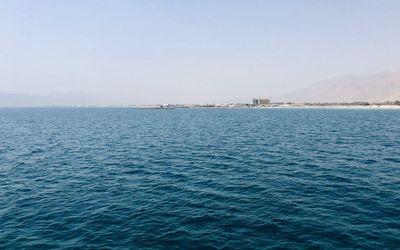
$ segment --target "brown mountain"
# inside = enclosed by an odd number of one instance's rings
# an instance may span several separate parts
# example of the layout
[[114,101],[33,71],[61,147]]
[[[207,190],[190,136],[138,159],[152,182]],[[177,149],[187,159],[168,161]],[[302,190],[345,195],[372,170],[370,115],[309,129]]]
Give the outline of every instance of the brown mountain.
[[306,88],[296,92],[287,95],[280,98],[280,100],[288,102],[304,102],[317,103],[328,102],[332,103],[337,102],[355,102],[359,101],[366,102],[380,102],[400,100],[400,72],[384,72],[376,74],[359,76],[351,75],[347,75],[326,80],[321,81]]

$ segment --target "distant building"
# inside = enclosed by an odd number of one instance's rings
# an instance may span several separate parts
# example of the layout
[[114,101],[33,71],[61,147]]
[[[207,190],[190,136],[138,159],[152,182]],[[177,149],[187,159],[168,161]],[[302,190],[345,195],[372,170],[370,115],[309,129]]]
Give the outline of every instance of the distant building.
[[267,98],[259,98],[259,105],[268,105],[270,102],[271,101]]
[[253,98],[253,106],[258,106],[259,105],[258,100],[259,99]]
[[253,106],[257,106],[268,105],[270,102],[271,101],[267,98],[253,98]]

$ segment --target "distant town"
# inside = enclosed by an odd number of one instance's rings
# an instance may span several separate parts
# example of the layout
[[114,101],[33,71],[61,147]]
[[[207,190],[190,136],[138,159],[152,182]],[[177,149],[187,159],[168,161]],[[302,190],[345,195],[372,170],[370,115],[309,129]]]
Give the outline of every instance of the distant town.
[[251,103],[240,103],[218,104],[159,104],[147,105],[131,106],[135,108],[150,109],[164,109],[187,108],[306,108],[333,107],[370,108],[400,108],[400,101],[374,102],[357,102],[335,103],[305,103],[283,102],[271,102],[271,98],[253,98]]

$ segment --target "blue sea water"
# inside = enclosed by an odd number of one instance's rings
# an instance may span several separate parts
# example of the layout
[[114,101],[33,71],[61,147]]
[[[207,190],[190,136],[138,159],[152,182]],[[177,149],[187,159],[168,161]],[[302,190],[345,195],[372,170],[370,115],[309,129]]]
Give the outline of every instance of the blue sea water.
[[0,111],[0,249],[266,249],[270,248],[317,249],[361,248],[366,249],[400,249],[400,111],[394,110],[276,109],[186,109],[164,110],[66,108],[40,109],[15,109],[7,108]]

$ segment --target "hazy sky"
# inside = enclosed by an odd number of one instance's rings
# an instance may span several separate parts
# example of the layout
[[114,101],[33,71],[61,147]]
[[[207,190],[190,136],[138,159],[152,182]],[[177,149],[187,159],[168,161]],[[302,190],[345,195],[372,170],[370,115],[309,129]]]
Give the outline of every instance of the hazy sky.
[[227,0],[133,1],[66,0],[62,1],[37,1],[0,0],[0,92],[43,94],[57,92],[84,92],[96,95],[109,96],[122,103],[183,102],[219,102],[247,100],[254,96],[274,96],[301,88],[321,79],[348,73],[365,74],[387,70],[400,71],[400,0],[357,0],[305,1],[295,0],[277,1]]

